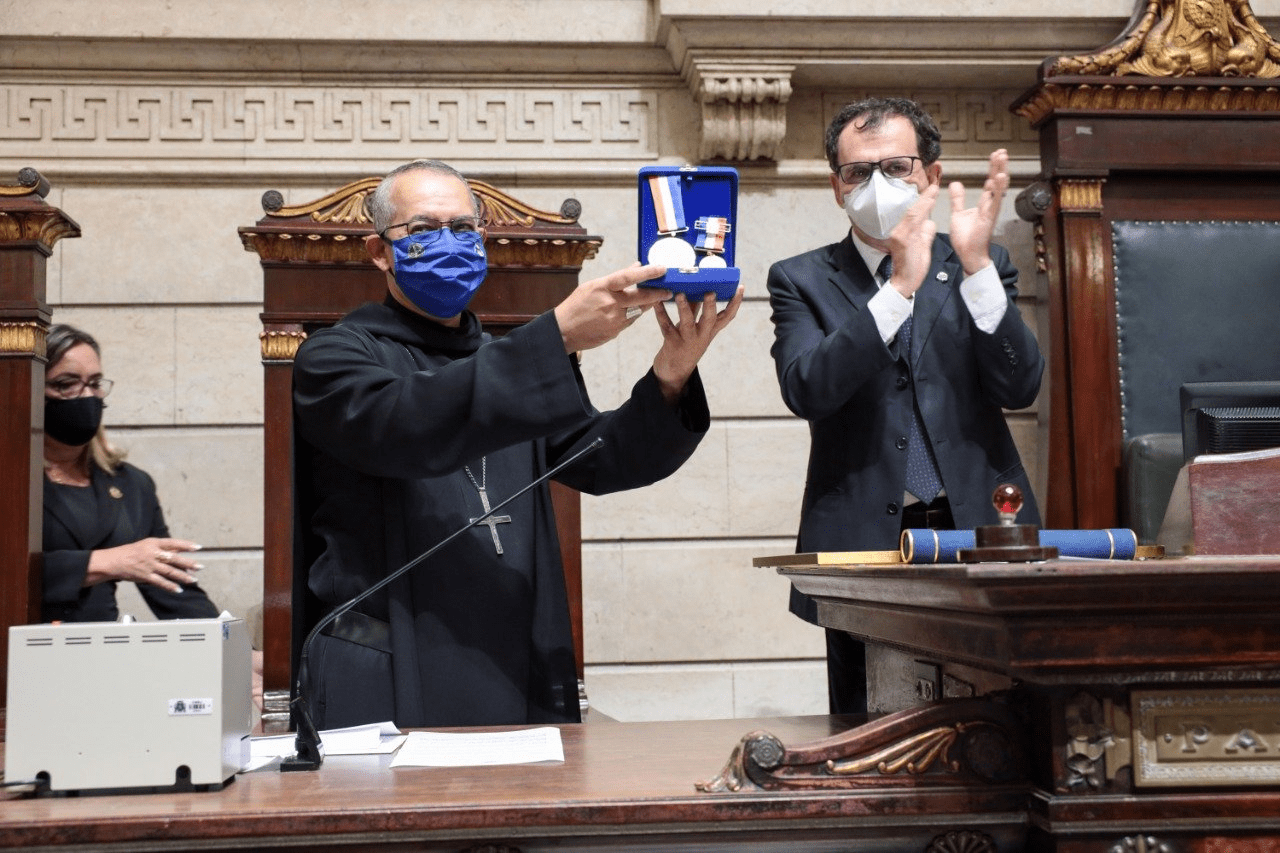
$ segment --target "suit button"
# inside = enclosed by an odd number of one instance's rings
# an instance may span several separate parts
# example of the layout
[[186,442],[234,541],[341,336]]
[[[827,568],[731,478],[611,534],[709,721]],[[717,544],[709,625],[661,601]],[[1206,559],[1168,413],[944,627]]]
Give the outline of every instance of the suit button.
[[896,386],[898,390],[902,390],[908,387],[908,378],[904,375],[899,375],[896,381]]
[[899,506],[895,503],[891,502],[887,504],[886,509],[887,514],[892,516],[897,515],[899,511]]
[[907,437],[899,437],[895,443],[896,448],[900,450],[905,450],[908,445],[908,441]]

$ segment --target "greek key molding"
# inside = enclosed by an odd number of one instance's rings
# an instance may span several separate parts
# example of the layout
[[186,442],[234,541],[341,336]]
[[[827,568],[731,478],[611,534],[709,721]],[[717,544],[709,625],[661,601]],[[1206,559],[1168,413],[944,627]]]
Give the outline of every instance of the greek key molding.
[[350,157],[353,145],[385,147],[388,156],[405,156],[395,146],[447,145],[454,160],[470,155],[469,145],[489,151],[495,142],[504,145],[504,156],[580,158],[588,146],[593,158],[651,159],[654,155],[652,118],[656,110],[656,94],[634,89],[579,91],[519,89],[459,89],[267,87],[92,85],[65,86],[30,84],[0,86],[0,155],[29,152],[42,143],[57,146],[56,158],[127,156],[130,147],[181,144],[185,157],[246,157],[246,146],[265,146],[257,153],[269,157],[276,146],[305,145],[309,157]]
[[1020,117],[1010,112],[1010,105],[1023,93],[1016,90],[929,90],[912,91],[846,90],[824,94],[822,110],[825,117],[834,116],[844,104],[875,95],[906,96],[920,103],[934,119],[941,133],[944,160],[968,153],[984,157],[996,148],[1005,147],[1014,155],[1038,156],[1038,134]]

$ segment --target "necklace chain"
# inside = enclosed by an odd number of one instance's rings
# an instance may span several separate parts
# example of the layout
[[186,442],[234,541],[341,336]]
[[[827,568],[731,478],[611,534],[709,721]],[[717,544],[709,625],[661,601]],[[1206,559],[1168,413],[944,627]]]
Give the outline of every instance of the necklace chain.
[[487,479],[487,456],[482,457],[482,476],[480,482],[477,481],[468,465],[464,465],[464,470],[470,480],[477,490],[483,493],[486,489]]

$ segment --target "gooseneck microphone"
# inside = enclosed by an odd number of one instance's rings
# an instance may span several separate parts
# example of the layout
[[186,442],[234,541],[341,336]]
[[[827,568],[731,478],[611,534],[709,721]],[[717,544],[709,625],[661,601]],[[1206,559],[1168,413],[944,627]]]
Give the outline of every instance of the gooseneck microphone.
[[307,635],[300,651],[295,693],[290,706],[297,729],[295,740],[295,755],[282,759],[280,772],[316,770],[323,761],[323,751],[321,739],[310,716],[305,697],[309,682],[308,661],[309,649],[315,637],[341,615],[423,562],[460,535],[480,524],[512,502],[602,446],[605,439],[597,437],[590,443],[505,499],[486,511],[383,579],[336,608],[319,620]]

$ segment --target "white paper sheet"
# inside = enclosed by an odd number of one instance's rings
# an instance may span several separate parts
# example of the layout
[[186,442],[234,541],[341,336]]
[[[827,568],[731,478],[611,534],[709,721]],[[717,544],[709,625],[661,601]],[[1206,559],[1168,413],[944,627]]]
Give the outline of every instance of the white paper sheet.
[[[344,755],[367,755],[386,754],[394,751],[404,742],[405,737],[391,721],[319,732],[325,756]],[[251,738],[251,752],[249,764],[244,768],[244,772],[255,770],[276,759],[295,754],[296,734],[289,734]]]
[[482,733],[411,732],[391,763],[392,767],[422,766],[448,767],[520,764],[547,761],[564,761],[563,746],[559,729],[553,726],[514,731]]

